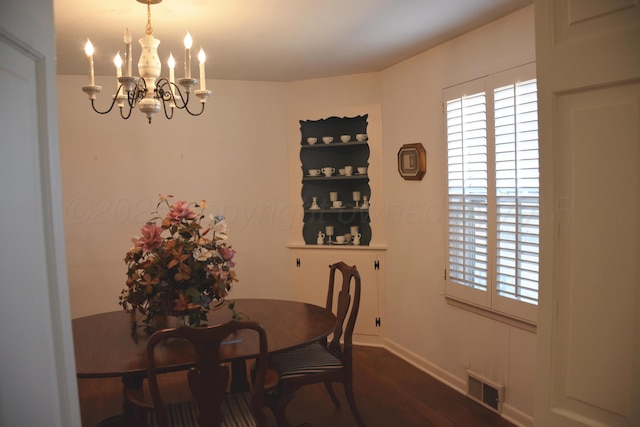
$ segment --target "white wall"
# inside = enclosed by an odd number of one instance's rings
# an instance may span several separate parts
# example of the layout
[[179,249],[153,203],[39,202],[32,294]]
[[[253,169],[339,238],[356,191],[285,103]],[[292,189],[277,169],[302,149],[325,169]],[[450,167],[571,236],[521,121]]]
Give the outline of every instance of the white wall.
[[[383,187],[371,191],[384,196],[376,200],[381,228],[373,232],[388,245],[386,268],[386,325],[388,347],[458,388],[463,388],[467,367],[507,387],[505,414],[523,424],[529,424],[533,408],[535,335],[447,305],[442,294],[445,263],[445,221],[446,157],[441,100],[442,88],[534,60],[533,7],[528,8],[379,73],[323,79],[285,84],[219,81],[207,82],[214,92],[203,118],[179,117],[169,122],[159,117],[149,126],[138,112],[129,121],[93,114],[81,89],[85,78],[62,76],[58,78],[60,97],[60,141],[70,288],[73,317],[117,309],[117,296],[124,283],[124,253],[130,247],[129,236],[138,232],[158,192],[195,200],[205,198],[230,220],[232,242],[238,251],[238,272],[241,280],[233,291],[232,296],[289,298],[291,294],[287,243],[300,241],[300,218],[290,221],[300,204],[299,120],[368,113],[379,133],[381,165],[371,165]],[[397,173],[397,152],[402,144],[421,142],[427,150],[427,174],[421,182],[405,181]]]
[[0,106],[0,197],[3,202],[0,207],[0,287],[3,291],[0,306],[0,426],[26,426],[81,427],[75,370],[66,270],[58,141],[58,127],[53,14],[52,0],[38,0],[27,3],[17,0],[2,0],[0,4],[0,88],[4,102]]
[[[58,76],[59,93],[65,94],[59,102],[61,162],[69,283],[73,317],[120,309],[117,298],[125,284],[124,254],[131,245],[130,238],[137,233],[155,208],[158,194],[172,194],[177,198],[193,201],[208,200],[208,213],[225,215],[230,227],[230,242],[237,251],[237,271],[240,281],[233,289],[231,297],[256,297],[289,298],[290,293],[286,246],[290,221],[288,194],[288,169],[286,161],[286,118],[282,83],[210,81],[207,86],[214,91],[203,116],[194,118],[177,111],[172,121],[158,115],[150,126],[137,110],[129,120],[122,120],[116,112],[102,117],[91,110],[87,96],[79,90],[87,78],[76,76]],[[102,108],[113,88],[112,79],[102,78],[97,81],[105,90],[97,102]]]
[[[442,88],[535,60],[533,7],[528,7],[507,17],[388,69],[382,73],[382,122],[385,164],[384,183],[389,216],[386,222],[388,239],[387,272],[387,337],[392,347],[402,354],[413,357],[416,363],[426,366],[454,386],[462,388],[469,368],[506,387],[506,412],[524,423],[533,412],[533,400],[535,356],[535,335],[447,305],[443,296],[443,272],[446,266],[446,148],[442,104]],[[397,174],[396,155],[402,144],[421,142],[427,151],[427,172],[422,182],[405,181]]]

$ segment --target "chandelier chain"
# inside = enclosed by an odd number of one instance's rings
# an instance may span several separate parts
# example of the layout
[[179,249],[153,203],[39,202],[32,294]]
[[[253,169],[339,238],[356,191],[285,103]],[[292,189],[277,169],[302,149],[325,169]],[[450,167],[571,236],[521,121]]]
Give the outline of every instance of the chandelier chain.
[[150,4],[151,6],[151,1],[149,0],[147,2],[147,15],[146,34],[148,35],[152,35],[153,33],[153,29],[151,23],[151,9]]

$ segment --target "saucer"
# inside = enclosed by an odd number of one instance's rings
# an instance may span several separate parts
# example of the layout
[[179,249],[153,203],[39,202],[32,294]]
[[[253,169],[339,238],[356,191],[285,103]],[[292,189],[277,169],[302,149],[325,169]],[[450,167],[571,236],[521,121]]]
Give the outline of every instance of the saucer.
[[334,241],[332,241],[332,244],[335,245],[346,245],[350,243],[351,242],[346,242],[346,241],[341,243]]

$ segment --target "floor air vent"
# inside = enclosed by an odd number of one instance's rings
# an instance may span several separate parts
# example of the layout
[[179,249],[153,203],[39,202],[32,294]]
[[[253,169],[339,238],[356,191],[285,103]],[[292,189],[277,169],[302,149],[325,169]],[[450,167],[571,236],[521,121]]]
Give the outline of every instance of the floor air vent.
[[501,413],[502,405],[504,398],[504,386],[499,385],[491,382],[479,375],[471,371],[467,371],[468,376],[467,387],[467,395],[474,400],[481,404],[498,413]]

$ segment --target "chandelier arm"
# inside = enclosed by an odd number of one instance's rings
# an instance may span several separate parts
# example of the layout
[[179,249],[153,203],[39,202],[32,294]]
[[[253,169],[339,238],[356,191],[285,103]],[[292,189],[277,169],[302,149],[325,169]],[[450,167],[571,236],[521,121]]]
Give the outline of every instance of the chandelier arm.
[[126,119],[127,119],[131,116],[133,109],[129,104],[129,107],[127,111],[127,114],[124,114],[125,109],[121,106],[119,107],[120,111],[121,118]]
[[171,83],[165,78],[163,77],[157,80],[156,87],[156,97],[164,102],[168,102],[172,101],[174,97],[171,88]]
[[188,103],[189,97],[189,92],[186,92],[186,97],[184,96],[182,91],[179,86],[172,82],[167,82],[167,84],[171,89],[171,91],[164,91],[169,92],[172,99],[176,108],[181,109],[179,110],[186,108],[186,104]]
[[173,118],[174,110],[172,107],[169,107],[170,113],[168,112],[166,102],[163,101],[163,108],[165,116],[167,119],[171,119]]
[[[97,109],[95,103],[95,99],[90,99],[91,103],[91,105],[94,111],[99,114],[106,114],[110,113],[118,100],[117,96],[113,96],[112,99],[111,105],[109,106],[107,110],[101,111]],[[115,94],[119,93],[120,90],[122,86],[121,84]]]
[[95,105],[95,100],[91,99],[91,101],[90,99],[91,105],[94,111],[99,114],[108,114],[112,109],[115,103],[115,99],[114,101],[108,109],[109,110],[102,111],[98,110]]
[[201,102],[201,109],[199,112],[195,113],[190,110],[186,104],[184,110],[188,112],[191,116],[198,116],[202,114],[204,112],[205,104],[204,102]]
[[130,104],[134,109],[137,102],[145,98],[148,90],[144,78],[140,78],[137,83],[133,91],[129,93],[130,100]]
[[[171,97],[167,100],[163,97],[159,99],[161,99],[163,108],[164,114],[167,119],[173,119],[174,109],[171,105]],[[170,115],[167,109],[167,103],[169,103],[169,105]]]

